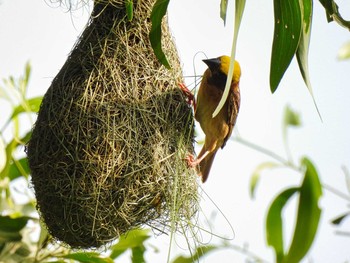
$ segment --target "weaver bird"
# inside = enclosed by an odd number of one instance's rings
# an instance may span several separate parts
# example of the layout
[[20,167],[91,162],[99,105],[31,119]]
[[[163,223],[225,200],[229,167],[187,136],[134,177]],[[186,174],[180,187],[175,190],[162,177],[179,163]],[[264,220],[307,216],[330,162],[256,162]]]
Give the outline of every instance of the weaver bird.
[[204,73],[197,97],[197,104],[194,110],[195,114],[195,118],[200,124],[201,128],[205,134],[205,142],[196,160],[191,153],[186,159],[190,167],[194,167],[199,165],[199,174],[202,178],[203,184],[207,179],[216,153],[220,147],[223,148],[230,137],[236,121],[240,105],[240,97],[239,82],[241,74],[240,64],[236,61],[234,63],[234,71],[230,89],[227,99],[223,107],[217,115],[213,119],[212,115],[218,104],[221,99],[226,83],[230,62],[230,57],[226,56],[222,56],[217,58],[203,60],[203,62],[207,64],[208,68]]

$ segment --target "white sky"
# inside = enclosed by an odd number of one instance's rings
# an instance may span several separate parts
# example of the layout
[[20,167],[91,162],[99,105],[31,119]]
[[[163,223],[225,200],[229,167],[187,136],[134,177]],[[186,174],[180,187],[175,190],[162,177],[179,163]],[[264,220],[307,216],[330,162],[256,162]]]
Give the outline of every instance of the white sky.
[[[242,137],[284,156],[281,123],[284,106],[288,104],[302,115],[303,126],[298,129],[291,129],[289,133],[290,148],[296,163],[303,156],[309,156],[313,160],[320,174],[322,182],[332,186],[343,192],[347,192],[341,166],[346,164],[350,169],[350,129],[349,112],[350,85],[349,83],[350,61],[340,62],[336,59],[337,52],[341,45],[349,40],[349,32],[334,23],[328,24],[322,7],[317,0],[314,4],[314,19],[309,60],[311,80],[316,100],[323,118],[323,124],[319,119],[311,98],[298,71],[297,62],[293,61],[281,83],[278,91],[272,96],[269,90],[269,66],[273,29],[273,10],[272,1],[247,1],[237,48],[237,56],[242,68],[241,91],[242,101],[237,127]],[[30,60],[33,69],[29,92],[30,97],[43,95],[62,65],[87,20],[89,10],[81,10],[70,13],[61,8],[51,8],[43,1],[2,0],[0,4],[0,79],[12,75],[16,77],[22,74],[26,60]],[[273,261],[273,250],[266,247],[264,228],[266,211],[273,197],[287,187],[299,183],[300,176],[290,171],[280,170],[265,172],[258,187],[255,201],[249,198],[249,181],[254,168],[260,163],[271,159],[231,140],[223,150],[218,153],[209,178],[203,189],[214,201],[228,219],[234,230],[233,244],[242,246],[247,243],[251,251],[265,259]],[[219,15],[219,0],[172,0],[170,6],[169,17],[171,29],[175,38],[186,75],[194,75],[192,61],[196,52],[203,51],[209,58],[230,53],[232,37],[232,12],[225,29]],[[315,262],[343,262],[350,259],[349,248],[350,238],[334,235],[335,228],[330,225],[330,220],[348,210],[346,202],[325,190],[321,205],[323,209],[322,220],[317,238],[307,259],[311,259]],[[244,257],[233,251],[221,250],[206,257],[204,262],[243,262]],[[166,260],[168,237],[157,237],[151,243],[162,249],[158,255],[148,254],[148,258],[162,262]],[[229,225],[219,213],[213,223],[216,233],[229,236],[233,235]],[[285,232],[292,231],[295,207],[292,203],[285,213],[289,223]],[[208,218],[213,210],[218,212],[207,198],[201,204]],[[206,67],[201,61],[202,57],[198,56],[195,62],[197,73],[201,74]],[[350,230],[350,218],[342,225],[341,230]],[[339,0],[341,11],[349,8],[349,4]],[[4,112],[5,106],[0,99],[0,112]],[[175,248],[173,253],[186,253],[182,249]],[[4,121],[1,114],[0,125]]]

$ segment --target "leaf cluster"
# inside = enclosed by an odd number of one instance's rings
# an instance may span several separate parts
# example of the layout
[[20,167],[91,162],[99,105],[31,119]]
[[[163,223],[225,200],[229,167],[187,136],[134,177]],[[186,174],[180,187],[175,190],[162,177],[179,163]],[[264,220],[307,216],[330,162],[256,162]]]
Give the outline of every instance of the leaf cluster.
[[[267,244],[273,248],[275,252],[276,263],[295,262],[299,262],[305,257],[312,245],[319,226],[321,211],[319,205],[319,201],[322,195],[322,187],[318,173],[312,161],[307,157],[303,157],[298,165],[293,163],[289,149],[287,139],[288,127],[297,127],[301,125],[300,116],[289,107],[286,107],[284,116],[283,129],[285,144],[285,149],[288,157],[287,161],[281,157],[275,158],[277,162],[266,162],[258,166],[253,174],[251,181],[251,195],[254,196],[257,184],[260,178],[262,170],[276,168],[283,168],[292,169],[298,172],[303,179],[300,185],[288,187],[276,196],[272,202],[267,212],[266,225],[266,234]],[[283,215],[283,211],[293,196],[298,197],[294,232],[289,247],[284,244],[286,238],[283,231],[283,226],[285,221]],[[275,157],[271,153],[270,157]]]
[[[292,0],[288,1],[280,0],[274,0],[274,30],[270,64],[270,89],[273,94],[276,91],[293,58],[296,57],[299,67],[301,75],[311,95],[318,113],[321,118],[313,93],[309,72],[308,58],[313,12],[313,0]],[[161,22],[166,13],[170,0],[157,0],[153,8],[151,17],[152,23],[152,28],[149,36],[155,54],[161,63],[168,68],[171,67],[162,48],[161,42],[162,38],[161,29]],[[350,30],[350,22],[344,19],[339,12],[339,8],[334,0],[319,0],[325,9],[328,22],[335,21],[340,25]],[[245,4],[245,0],[235,0],[235,16],[233,38],[231,55],[232,61],[235,57],[239,30],[244,11]],[[218,106],[213,115],[214,118],[222,107],[226,100],[229,89],[229,84],[232,78],[233,66],[233,61],[230,67],[227,82],[223,96]],[[228,5],[228,0],[221,0],[220,5],[220,16],[226,25],[226,17]],[[345,59],[349,57],[349,44],[348,43],[340,50],[339,59]]]

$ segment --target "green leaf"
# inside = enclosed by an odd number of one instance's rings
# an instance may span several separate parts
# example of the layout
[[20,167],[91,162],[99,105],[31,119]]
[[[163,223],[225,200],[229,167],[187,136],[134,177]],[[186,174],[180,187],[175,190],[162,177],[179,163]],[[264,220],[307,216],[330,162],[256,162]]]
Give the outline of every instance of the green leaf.
[[296,57],[298,62],[299,68],[305,83],[310,93],[317,111],[322,121],[321,115],[319,110],[313,93],[309,72],[308,61],[309,45],[310,43],[311,29],[313,10],[313,0],[300,0],[300,5],[302,13],[302,30],[298,47],[296,53]]
[[26,178],[28,178],[30,171],[27,157],[25,157],[18,160],[15,160],[10,163],[8,173],[8,177],[10,180],[11,181],[18,178],[23,176]]
[[42,249],[46,248],[49,243],[49,240],[50,236],[48,232],[47,228],[45,224],[42,220],[39,220],[40,230],[39,240],[38,240],[37,244],[38,248]]
[[300,41],[297,50],[296,55],[300,70],[303,78],[311,94],[312,94],[312,90],[310,80],[308,66],[308,57],[310,40],[313,9],[313,4],[312,0],[300,0],[300,6],[302,13],[302,29],[300,37]]
[[208,246],[203,246],[197,247],[195,253],[192,255],[188,257],[180,255],[171,262],[173,263],[188,263],[199,262],[199,259],[210,253],[216,250],[223,248],[225,246],[206,245]]
[[21,262],[25,261],[23,259],[29,256],[31,252],[30,249],[26,243],[22,242],[21,242],[19,247],[16,250],[12,258],[16,258],[21,259]]
[[268,211],[266,222],[266,232],[267,244],[273,247],[276,257],[276,262],[281,263],[284,257],[283,234],[283,226],[282,213],[283,209],[289,200],[300,188],[294,187],[295,188],[290,188],[284,191],[277,196],[272,203]]
[[27,217],[24,217],[12,218],[9,216],[0,216],[0,243],[19,241],[23,238],[20,232],[26,225],[28,221],[31,218]]
[[110,250],[111,250],[110,258],[114,259],[118,257],[123,253],[129,249],[131,249],[139,247],[143,247],[146,240],[150,238],[149,231],[149,230],[136,229],[128,232],[127,234],[120,237],[118,243],[112,246]]
[[126,0],[125,4],[127,16],[128,17],[128,21],[132,21],[133,17],[133,0]]
[[250,194],[253,199],[255,197],[255,193],[256,187],[263,171],[263,170],[268,169],[274,168],[278,166],[279,165],[273,162],[264,162],[257,166],[253,172],[250,182]]
[[285,257],[284,263],[289,263],[300,262],[310,249],[317,231],[321,213],[321,210],[318,205],[322,192],[322,188],[318,174],[312,162],[308,158],[303,158],[301,163],[305,170],[304,179],[300,188],[300,192],[298,208],[296,225],[292,242],[288,252]]
[[3,171],[6,166],[7,160],[6,150],[4,142],[1,136],[0,139],[0,174]]
[[[10,172],[13,172],[12,176],[15,177],[15,173],[16,173],[15,169],[13,165],[14,165],[18,166],[16,168],[20,169],[21,167],[21,163],[19,163],[13,158],[13,154],[16,148],[24,143],[28,142],[29,139],[32,133],[30,130],[26,135],[19,139],[14,139],[6,145],[6,155],[7,161],[2,171],[0,171],[0,179],[10,176]],[[30,170],[29,169],[24,163],[24,161],[22,161],[23,166],[23,170],[20,172],[24,172]],[[27,174],[23,173],[22,175],[26,175]]]
[[20,105],[14,108],[13,112],[10,118],[11,119],[12,119],[20,114],[25,112],[29,113],[31,112],[36,113],[39,111],[42,99],[41,95],[40,97],[37,97],[26,100],[24,105]]
[[132,263],[144,263],[146,262],[144,258],[144,254],[146,250],[144,246],[140,246],[132,248]]
[[12,218],[9,216],[0,216],[0,230],[12,232],[17,232],[24,228],[30,218],[28,217],[24,217]]
[[61,256],[63,258],[75,260],[79,262],[86,263],[113,263],[113,260],[110,258],[106,257],[102,257],[101,254],[94,252],[76,252],[78,253],[73,253]]
[[283,0],[274,0],[274,18],[275,24],[270,67],[270,88],[272,93],[276,91],[280,82],[292,59],[296,52],[300,40],[302,28],[302,20],[301,9],[299,4],[299,0],[291,0],[287,1]]
[[29,246],[24,242],[14,241],[16,242],[9,242],[5,243],[2,245],[0,245],[0,261],[3,262],[31,262],[31,260],[28,261],[28,255],[29,257],[31,252]]
[[19,86],[21,94],[22,94],[23,98],[25,98],[29,82],[31,73],[31,67],[30,62],[27,62],[25,66],[25,72],[24,77],[20,78]]
[[285,108],[284,117],[284,129],[288,128],[288,126],[293,126],[298,127],[301,125],[301,121],[300,114],[291,109],[291,107],[287,105]]
[[237,43],[238,39],[238,35],[242,19],[245,6],[246,0],[236,0],[235,3],[235,13],[234,32],[232,45],[231,52],[231,58],[228,75],[227,78],[225,88],[222,96],[217,106],[212,115],[213,118],[219,113],[226,102],[231,86],[231,84],[233,76],[234,69],[234,65],[236,50]]
[[22,236],[20,232],[11,232],[3,230],[0,229],[0,244],[6,243],[9,242],[16,242],[21,240],[22,238]]
[[11,98],[7,93],[5,88],[1,86],[0,87],[0,99],[3,99],[9,102],[11,102]]
[[348,42],[347,42],[343,45],[341,47],[338,51],[337,58],[340,60],[345,60],[350,58],[350,41]]
[[162,35],[162,20],[166,13],[168,5],[170,1],[171,0],[157,0],[153,7],[150,18],[152,23],[150,34],[149,34],[151,45],[155,54],[157,58],[165,67],[169,69],[171,68],[169,63],[162,49],[161,39]]
[[5,127],[20,114],[23,113],[36,113],[39,111],[42,99],[42,96],[38,97],[32,98],[28,100],[24,100],[22,104],[15,107],[10,117],[7,121],[4,126]]
[[332,224],[337,225],[341,224],[341,223],[346,217],[350,216],[350,212],[348,212],[344,214],[340,216],[339,216],[331,221]]
[[228,0],[221,0],[220,5],[220,16],[223,20],[224,22],[224,26],[226,23],[226,18],[227,10]]

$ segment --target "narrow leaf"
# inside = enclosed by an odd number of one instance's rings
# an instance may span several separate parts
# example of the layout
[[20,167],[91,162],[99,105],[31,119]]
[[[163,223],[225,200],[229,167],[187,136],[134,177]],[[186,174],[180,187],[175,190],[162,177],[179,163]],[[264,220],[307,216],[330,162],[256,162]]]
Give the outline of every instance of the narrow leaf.
[[30,112],[37,113],[39,110],[41,104],[42,98],[41,96],[39,97],[32,98],[26,101],[25,100],[25,105],[20,105],[14,108],[13,112],[10,118],[12,119],[22,113],[26,112]]
[[42,220],[39,220],[40,231],[39,238],[37,242],[37,245],[39,249],[43,249],[46,248],[49,243],[50,236],[48,232],[47,228],[45,224]]
[[256,188],[261,176],[261,174],[263,171],[264,170],[274,168],[278,166],[279,165],[273,162],[264,162],[257,166],[253,172],[252,175],[250,182],[250,194],[253,199],[255,196],[255,192]]
[[[12,167],[14,161],[13,154],[16,148],[24,143],[28,142],[32,132],[30,130],[28,133],[24,135],[25,136],[19,139],[12,139],[6,146],[6,156],[7,160],[5,164],[5,166],[2,170],[2,172],[0,169],[0,179],[10,176],[9,175],[11,167],[14,168],[13,165]],[[27,169],[24,165],[23,169]],[[18,165],[17,168],[20,168]]]
[[300,189],[295,187],[296,188],[290,188],[284,191],[277,196],[272,203],[268,211],[266,222],[266,232],[267,244],[273,247],[276,257],[276,262],[278,263],[282,262],[284,256],[283,235],[283,227],[282,212],[289,199]]
[[302,165],[305,169],[304,179],[300,188],[300,192],[298,208],[296,225],[292,242],[284,261],[286,263],[300,262],[310,249],[317,231],[321,213],[321,210],[318,205],[319,200],[322,194],[322,189],[318,174],[314,166],[310,160],[306,158],[302,158]]
[[0,139],[0,174],[3,171],[6,166],[7,161],[6,150],[4,142],[1,136]]
[[0,87],[0,99],[3,99],[9,102],[11,102],[11,99],[9,95],[8,95],[6,90],[8,89],[6,88],[5,88],[1,86]]
[[73,253],[65,255],[62,256],[62,258],[70,259],[83,263],[113,263],[113,261],[111,258],[103,257],[98,253],[92,252],[76,252],[78,253]]
[[221,0],[220,5],[220,16],[223,20],[224,22],[224,26],[226,23],[226,18],[227,10],[228,0]]
[[298,127],[301,125],[301,121],[300,114],[299,114],[295,111],[289,106],[287,105],[285,108],[284,117],[283,126],[284,124],[284,129],[288,128],[290,126]]
[[7,121],[4,126],[5,127],[19,115],[19,114],[24,113],[36,113],[39,111],[42,99],[41,95],[40,97],[38,97],[32,98],[28,100],[24,100],[22,104],[15,107],[10,117]]
[[31,251],[27,244],[23,242],[20,242],[20,244],[18,248],[17,248],[15,252],[12,256],[11,258],[15,260],[17,260],[12,262],[25,262],[25,258],[29,256],[31,252]]
[[133,0],[127,0],[125,3],[126,10],[128,21],[132,21],[133,17]]
[[332,224],[337,225],[341,224],[341,223],[346,217],[350,216],[350,212],[348,212],[344,214],[340,216],[339,216],[331,221]]
[[0,216],[0,230],[2,230],[12,232],[17,232],[23,229],[27,223],[30,218],[28,217],[23,217],[13,218],[9,216]]
[[151,45],[155,54],[157,58],[165,67],[169,69],[171,68],[169,63],[162,49],[161,39],[162,37],[162,20],[166,13],[168,5],[170,1],[171,0],[157,0],[153,7],[150,18],[152,23],[150,34],[149,34]]
[[7,216],[0,216],[0,243],[13,242],[20,241],[22,238],[20,231],[25,227],[27,223],[30,218],[28,217],[22,217],[14,218]]
[[298,47],[296,52],[296,56],[301,74],[308,89],[312,98],[318,114],[322,121],[321,115],[319,110],[314,96],[310,79],[308,63],[308,58],[311,30],[313,10],[313,0],[300,0],[300,5],[302,17],[302,30]]
[[245,6],[246,0],[236,0],[235,3],[235,13],[234,32],[232,45],[231,52],[231,58],[229,70],[228,74],[224,91],[219,103],[218,104],[212,115],[213,118],[218,114],[224,105],[227,99],[231,85],[232,77],[233,79],[234,66],[234,62],[235,58],[238,35],[242,19]]
[[343,60],[350,59],[350,41],[348,42],[347,42],[341,46],[341,47],[338,51],[337,57],[339,60]]
[[309,74],[308,65],[308,57],[310,40],[311,32],[312,17],[313,9],[313,5],[312,0],[300,0],[300,4],[302,19],[302,29],[300,37],[300,40],[296,54],[297,60],[299,65],[300,71],[307,86],[312,95],[312,92]]
[[111,251],[110,258],[115,259],[127,250],[130,249],[137,247],[144,246],[144,242],[148,239],[150,238],[149,231],[147,230],[136,229],[131,231],[130,231],[125,235],[120,237],[118,243],[114,245],[111,247]]
[[132,263],[144,263],[146,262],[144,258],[144,254],[146,250],[144,246],[140,246],[132,248],[132,256],[131,254]]
[[1,244],[9,242],[16,242],[21,241],[22,237],[21,233],[19,232],[13,232],[2,230],[0,228],[0,244]]
[[292,59],[295,54],[298,47],[302,29],[301,18],[301,9],[299,4],[299,0],[291,0],[287,1],[283,0],[274,0],[274,18],[275,24],[270,67],[270,86],[271,92],[275,92],[284,74],[289,66]]
[[202,246],[198,247],[193,255],[188,257],[180,255],[171,262],[173,263],[188,263],[199,262],[199,259],[213,251],[223,248],[223,246],[207,245],[209,246]]
[[8,177],[10,180],[11,181],[18,178],[24,176],[26,179],[30,173],[30,171],[28,163],[28,159],[25,157],[18,160],[12,161],[9,166],[8,175]]
[[25,66],[25,73],[24,77],[20,79],[20,87],[23,98],[25,98],[29,82],[31,73],[31,67],[30,62],[27,62]]

